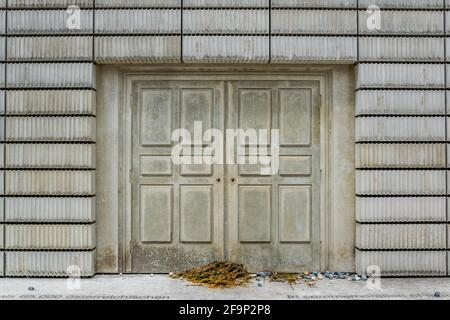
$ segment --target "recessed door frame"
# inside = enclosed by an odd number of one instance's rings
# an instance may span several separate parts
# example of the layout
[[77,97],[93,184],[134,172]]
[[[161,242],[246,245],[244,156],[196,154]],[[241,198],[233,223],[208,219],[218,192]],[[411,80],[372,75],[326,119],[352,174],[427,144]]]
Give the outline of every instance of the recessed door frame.
[[319,66],[315,67],[289,66],[274,67],[265,65],[263,66],[225,66],[221,67],[205,66],[201,67],[197,66],[174,67],[170,66],[143,67],[123,68],[121,74],[121,100],[119,108],[119,151],[121,155],[119,159],[119,243],[119,271],[124,273],[131,272],[130,242],[131,238],[131,197],[132,141],[132,107],[133,103],[131,95],[132,89],[137,82],[149,80],[200,80],[204,81],[213,80],[231,81],[236,80],[285,80],[318,81],[321,98],[320,105],[320,220],[320,237],[321,241],[320,263],[321,269],[325,269],[329,266],[330,204],[331,195],[329,182],[330,170],[329,160],[330,126],[330,118],[332,95],[332,68]]

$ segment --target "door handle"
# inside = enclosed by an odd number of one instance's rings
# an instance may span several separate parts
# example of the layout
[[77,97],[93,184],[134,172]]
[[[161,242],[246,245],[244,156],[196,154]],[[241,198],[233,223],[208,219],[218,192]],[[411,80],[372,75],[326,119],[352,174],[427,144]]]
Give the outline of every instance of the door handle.
[[221,181],[221,178],[217,178],[216,181],[218,183],[222,182]]
[[235,178],[231,178],[231,182],[233,182],[233,183],[237,180]]

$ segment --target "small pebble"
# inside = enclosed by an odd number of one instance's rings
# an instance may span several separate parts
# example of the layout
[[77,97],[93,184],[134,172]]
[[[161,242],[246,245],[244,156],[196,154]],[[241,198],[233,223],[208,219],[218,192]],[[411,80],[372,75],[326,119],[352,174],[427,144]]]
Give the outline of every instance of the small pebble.
[[28,286],[28,291],[33,291],[36,289],[34,287],[30,286],[29,288]]
[[441,296],[440,292],[435,292],[434,295],[436,297],[440,297]]
[[365,281],[369,280],[368,279],[366,275],[362,275],[361,278],[361,280]]
[[261,281],[261,278],[258,277],[257,276],[256,281]]
[[170,271],[169,276],[174,276],[174,274],[175,273],[171,272]]
[[260,283],[258,283],[258,287],[262,287],[262,284]]
[[257,276],[263,277],[267,277],[271,275],[271,272],[259,272],[258,271]]

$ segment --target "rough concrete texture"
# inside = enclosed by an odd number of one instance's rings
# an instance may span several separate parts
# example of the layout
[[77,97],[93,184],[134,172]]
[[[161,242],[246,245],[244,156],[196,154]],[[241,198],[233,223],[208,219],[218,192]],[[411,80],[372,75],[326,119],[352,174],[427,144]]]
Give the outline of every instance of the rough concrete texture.
[[[160,300],[175,299],[200,300],[215,299],[238,300],[246,299],[273,300],[305,300],[328,299],[421,299],[450,300],[450,279],[438,278],[423,278],[381,279],[381,289],[369,289],[364,281],[332,280],[324,279],[311,288],[303,283],[292,285],[285,283],[276,283],[263,279],[259,281],[253,280],[249,286],[244,288],[220,289],[211,289],[203,287],[195,286],[183,280],[169,278],[167,275],[138,275],[114,276],[98,275],[93,278],[80,280],[81,286],[80,290],[68,288],[68,284],[74,286],[73,280],[63,279],[36,279],[16,278],[0,279],[0,299],[156,299]],[[440,297],[435,296],[436,291],[440,293]]]

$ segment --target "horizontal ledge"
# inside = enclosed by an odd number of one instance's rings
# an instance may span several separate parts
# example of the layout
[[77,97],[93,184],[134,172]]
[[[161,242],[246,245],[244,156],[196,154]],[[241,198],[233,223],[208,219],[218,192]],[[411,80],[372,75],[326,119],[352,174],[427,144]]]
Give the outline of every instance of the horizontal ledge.
[[39,118],[46,117],[68,117],[72,118],[76,117],[83,118],[96,118],[96,114],[92,114],[78,113],[80,114],[74,113],[59,113],[61,114],[55,113],[47,113],[49,114],[43,113],[2,113],[4,114],[0,114],[0,117],[10,118],[31,117],[41,117]]
[[20,59],[22,60],[7,58],[8,59],[4,61],[4,63],[15,64],[33,64],[44,63],[48,64],[57,63],[91,63],[95,64],[97,62],[93,59],[89,60],[83,59],[79,59],[79,60],[71,58],[69,59],[53,59],[55,60],[47,59],[43,59],[41,60],[34,58]]
[[42,167],[37,168],[31,167],[2,167],[1,166],[0,171],[47,171],[70,172],[71,172],[84,171],[82,172],[90,171],[94,171],[97,169],[95,168],[69,167],[60,168],[56,167],[51,167],[47,168],[40,166]]
[[450,140],[429,141],[421,141],[415,140],[407,141],[403,140],[391,141],[379,141],[381,140],[373,141],[367,141],[363,140],[361,141],[355,141],[355,144],[449,144]]
[[355,115],[355,118],[370,118],[389,117],[393,118],[404,117],[412,117],[416,118],[423,117],[421,118],[432,117],[440,117],[444,118],[446,117],[450,117],[450,113],[448,114],[363,114]]
[[357,64],[441,64],[446,65],[446,60],[444,56],[441,60],[393,60],[395,59],[389,60],[390,59],[384,60],[359,60],[358,59]]
[[388,194],[390,195],[382,194],[355,194],[356,197],[365,198],[407,198],[411,197],[422,198],[428,197],[426,198],[435,197],[450,197],[450,194],[447,195],[443,194]]
[[0,90],[13,91],[30,91],[49,90],[89,90],[96,91],[96,88],[90,87],[62,87],[64,86],[56,87],[10,87],[6,87],[0,88]]
[[83,225],[87,226],[96,224],[96,220],[85,222],[69,222],[43,221],[38,222],[32,221],[34,222],[18,221],[8,221],[4,220],[6,221],[0,222],[0,225],[59,225],[70,226],[74,225],[79,226]]
[[11,249],[9,248],[4,250],[3,252],[7,253],[10,252],[91,252],[96,250],[96,247],[90,247],[92,248],[80,249],[66,249],[68,248],[60,249]]
[[2,194],[1,196],[0,194],[0,198],[92,198],[96,196],[95,194],[68,194],[64,195],[52,194]]
[[421,167],[410,167],[412,168],[406,167],[395,167],[391,166],[392,167],[357,167],[354,169],[361,171],[384,171],[388,170],[395,171],[437,171],[450,170],[450,167]]
[[446,248],[438,248],[432,249],[434,248],[420,249],[363,249],[356,247],[355,248],[355,249],[364,252],[369,252],[367,251],[378,252],[396,252],[415,251],[421,252],[432,251],[450,251]]
[[419,224],[424,225],[435,224],[433,225],[440,224],[445,225],[450,224],[450,221],[392,221],[386,222],[388,221],[380,222],[361,222],[357,220],[356,219],[356,223],[363,225],[417,225]]
[[49,141],[41,140],[37,141],[27,140],[16,140],[18,141],[10,140],[2,140],[4,141],[0,141],[0,144],[96,144],[96,142],[94,141],[69,141],[65,140],[57,141],[53,140]]
[[443,87],[361,87],[354,90],[355,92],[360,91],[375,91],[386,90],[390,90],[403,91],[401,90],[408,91],[433,91],[431,90],[440,91],[445,91],[450,90],[450,86],[446,87],[442,86]]

